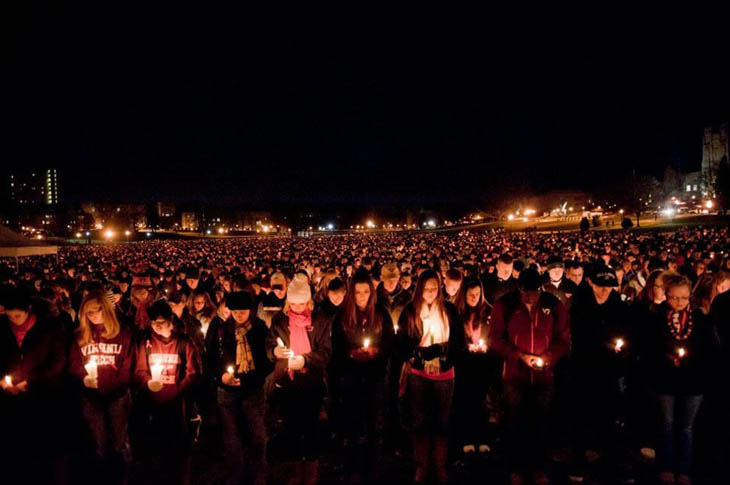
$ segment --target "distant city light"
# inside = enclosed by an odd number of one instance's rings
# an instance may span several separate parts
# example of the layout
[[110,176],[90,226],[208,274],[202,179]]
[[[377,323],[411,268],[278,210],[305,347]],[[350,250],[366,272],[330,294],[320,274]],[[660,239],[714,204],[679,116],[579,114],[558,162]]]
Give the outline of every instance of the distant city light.
[[147,237],[151,237],[152,233],[151,232],[147,232],[146,235]]
[[104,233],[105,238],[108,239],[112,239],[114,236],[114,231],[110,229],[107,229]]
[[708,209],[712,209],[713,207],[713,202],[712,200],[708,200],[707,202],[706,200],[705,207]]
[[667,208],[662,211],[665,216],[670,217],[674,215],[675,211],[673,208]]
[[327,226],[327,229],[331,231],[332,230],[334,229],[334,225],[331,223],[330,222]]
[[125,231],[125,236],[129,237],[131,234],[132,233],[128,230]]
[[370,228],[374,228],[375,226],[374,222],[370,220],[369,219],[366,223],[367,227]]
[[429,220],[428,222],[428,226],[433,227],[435,227],[436,224],[434,220]]
[[82,236],[83,235],[79,232],[78,232],[75,234],[76,238],[81,238]]
[[513,214],[509,214],[508,216],[508,220],[510,221],[514,220],[515,216]]

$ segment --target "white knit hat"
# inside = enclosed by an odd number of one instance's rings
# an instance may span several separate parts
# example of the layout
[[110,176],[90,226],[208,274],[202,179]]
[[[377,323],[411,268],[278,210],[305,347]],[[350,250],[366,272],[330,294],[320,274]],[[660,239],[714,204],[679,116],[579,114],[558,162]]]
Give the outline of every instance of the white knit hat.
[[307,277],[302,274],[296,274],[294,278],[289,285],[287,291],[287,300],[289,303],[300,304],[309,302],[311,298],[311,289]]

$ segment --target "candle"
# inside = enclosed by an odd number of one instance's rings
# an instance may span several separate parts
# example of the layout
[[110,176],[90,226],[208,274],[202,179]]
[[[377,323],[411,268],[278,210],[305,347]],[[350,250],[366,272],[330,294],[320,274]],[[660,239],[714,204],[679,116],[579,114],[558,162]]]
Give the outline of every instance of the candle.
[[7,386],[11,386],[13,385],[11,376],[10,375],[6,375],[4,378],[5,382]]
[[365,349],[369,348],[370,344],[370,340],[369,338],[365,338],[363,342],[363,346]]
[[618,338],[615,343],[615,348],[616,352],[620,352],[625,344],[625,341],[623,340],[624,339]]
[[396,323],[394,323],[394,332],[397,333],[398,331],[398,324]]
[[679,357],[680,358],[681,358],[685,357],[686,353],[686,351],[683,347],[679,347],[681,348],[678,348],[677,353]]
[[151,365],[151,372],[152,380],[155,381],[159,381],[160,378],[162,373],[163,368],[163,364],[158,363]]
[[544,362],[542,358],[538,357],[535,362],[536,367],[541,368],[544,366]]
[[96,360],[92,358],[84,367],[85,367],[87,374],[90,378],[95,379],[98,377],[98,368]]
[[233,375],[235,371],[234,366],[228,366],[227,369],[227,373]]
[[479,347],[482,349],[486,349],[486,344],[484,339],[479,339]]
[[283,340],[279,337],[277,337],[277,345],[280,347],[284,348],[285,346]]

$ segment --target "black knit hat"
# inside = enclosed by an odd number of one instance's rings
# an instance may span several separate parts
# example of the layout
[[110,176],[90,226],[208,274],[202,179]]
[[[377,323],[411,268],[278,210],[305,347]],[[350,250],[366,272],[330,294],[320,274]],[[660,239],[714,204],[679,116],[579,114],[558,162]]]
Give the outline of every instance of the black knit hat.
[[250,310],[253,305],[253,300],[249,292],[243,291],[236,291],[227,295],[226,300],[226,306],[231,310]]

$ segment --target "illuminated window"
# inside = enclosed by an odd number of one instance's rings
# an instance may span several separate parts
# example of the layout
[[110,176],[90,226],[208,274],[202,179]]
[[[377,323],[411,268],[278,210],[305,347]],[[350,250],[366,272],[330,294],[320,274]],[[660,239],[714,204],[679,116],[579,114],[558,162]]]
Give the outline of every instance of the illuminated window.
[[692,190],[692,186],[688,184],[686,187],[686,191],[689,192]]

